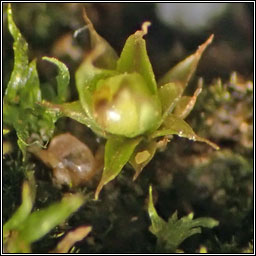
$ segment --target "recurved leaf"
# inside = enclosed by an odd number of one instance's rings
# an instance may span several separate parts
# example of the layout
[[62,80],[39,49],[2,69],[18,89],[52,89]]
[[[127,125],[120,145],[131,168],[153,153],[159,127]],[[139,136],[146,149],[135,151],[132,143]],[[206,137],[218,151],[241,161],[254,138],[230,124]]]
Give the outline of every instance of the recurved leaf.
[[179,100],[174,110],[174,114],[178,117],[182,119],[185,119],[189,114],[193,108],[196,102],[196,100],[198,96],[201,92],[202,88],[198,88],[195,92],[193,96],[182,96]]
[[61,62],[55,58],[45,57],[41,58],[54,64],[58,67],[58,74],[56,78],[57,82],[57,94],[55,99],[54,102],[59,103],[65,102],[67,98],[68,94],[68,87],[70,79],[70,76],[69,71],[65,64]]
[[137,72],[142,75],[152,93],[155,94],[157,93],[157,87],[152,67],[147,53],[145,39],[144,41],[143,36],[147,34],[148,28],[151,22],[144,22],[142,25],[142,29],[136,32],[128,38],[123,49],[120,57],[117,63],[117,71],[122,72],[120,73],[129,72],[127,73]]
[[7,104],[20,104],[22,108],[33,108],[34,103],[41,100],[41,92],[39,87],[39,83],[38,74],[36,68],[36,61],[34,60],[29,65],[28,56],[28,45],[15,24],[13,19],[12,12],[10,4],[9,4],[7,9],[8,25],[9,30],[14,40],[13,46],[14,54],[14,65],[12,73],[5,92],[4,103]]
[[113,136],[109,138],[108,139],[105,148],[104,164],[104,168],[101,180],[96,190],[95,195],[95,199],[97,200],[100,192],[103,186],[105,185],[115,178],[121,171],[123,167],[129,160],[136,147],[141,140],[141,137],[131,138],[120,137]]
[[107,69],[115,69],[116,67],[116,63],[118,59],[118,57],[114,49],[110,46],[108,42],[98,34],[89,18],[88,17],[86,13],[85,9],[83,9],[83,13],[84,19],[86,23],[90,33],[91,44],[92,48],[96,48],[100,45],[102,47],[102,51],[94,60],[96,66],[100,68]]
[[158,84],[161,85],[168,83],[175,83],[180,89],[181,94],[182,94],[188,83],[195,71],[197,67],[199,61],[203,53],[207,46],[211,43],[213,39],[213,35],[211,35],[207,40],[207,41],[200,46],[199,47],[197,51],[175,66],[160,79]]
[[215,149],[219,150],[219,147],[214,143],[204,138],[200,137],[197,135],[195,133],[188,123],[187,123],[182,119],[170,113],[164,122],[161,128],[152,134],[152,137],[155,138],[161,136],[171,135],[173,134],[178,135],[178,136],[187,138],[194,141],[199,141],[204,142],[208,144]]
[[13,71],[6,90],[5,93],[4,101],[16,103],[20,102],[19,101],[19,97],[16,97],[21,89],[24,87],[27,81],[28,67],[29,62],[28,59],[28,45],[17,27],[14,22],[12,12],[11,6],[9,3],[7,9],[8,28],[14,40],[13,46],[14,54],[14,66]]
[[109,44],[97,33],[92,24],[84,9],[84,18],[90,32],[91,38],[92,50],[88,53],[76,72],[75,76],[77,89],[79,94],[79,98],[82,106],[86,114],[89,118],[93,119],[92,106],[92,95],[96,87],[97,82],[101,79],[105,79],[111,76],[118,74],[118,72],[114,70],[116,66],[117,56],[115,52]]
[[35,60],[28,64],[28,47],[27,43],[14,23],[12,14],[11,5],[9,4],[7,9],[8,25],[9,30],[14,40],[13,46],[14,52],[14,66],[9,83],[8,83],[4,98],[3,115],[3,119],[6,124],[15,128],[18,138],[18,144],[23,154],[23,158],[25,160],[26,146],[31,143],[37,143],[42,146],[44,141],[47,141],[51,136],[54,130],[54,122],[56,121],[55,116],[41,108],[36,103],[41,102],[41,92],[39,84],[39,80]]

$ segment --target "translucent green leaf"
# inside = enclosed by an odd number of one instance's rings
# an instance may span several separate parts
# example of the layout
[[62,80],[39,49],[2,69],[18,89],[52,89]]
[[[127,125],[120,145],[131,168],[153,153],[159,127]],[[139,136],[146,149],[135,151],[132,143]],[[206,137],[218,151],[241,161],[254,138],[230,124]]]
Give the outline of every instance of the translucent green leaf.
[[87,16],[84,9],[84,18],[86,22],[90,32],[91,38],[92,49],[87,55],[81,64],[76,72],[75,76],[77,89],[79,94],[79,98],[82,106],[84,110],[89,118],[93,119],[92,108],[92,94],[96,87],[97,82],[101,79],[104,79],[119,73],[115,71],[117,57],[115,52],[112,48],[96,31],[93,26],[93,25]]
[[27,133],[23,133],[20,131],[18,132],[17,133],[18,138],[17,142],[18,146],[22,153],[23,157],[23,161],[27,160],[26,159],[26,148],[29,144],[24,141],[28,138],[28,137]]
[[27,253],[31,252],[30,245],[35,241],[41,238],[56,226],[62,223],[74,212],[84,203],[84,196],[78,194],[74,195],[69,195],[63,198],[61,202],[55,203],[44,209],[36,211],[28,215],[28,210],[27,213],[19,222],[17,226],[12,226],[12,231],[6,239],[5,243],[6,251],[10,253]]
[[14,67],[9,81],[7,87],[5,94],[4,101],[5,104],[20,104],[21,108],[32,108],[35,102],[41,101],[41,92],[39,86],[39,82],[38,75],[36,67],[36,62],[35,60],[28,64],[28,45],[16,26],[13,20],[11,7],[9,3],[7,10],[8,18],[8,26],[9,30],[13,37],[14,41],[13,45],[14,55]]
[[157,148],[157,144],[155,140],[151,140],[153,141],[148,141],[140,143],[136,148],[134,152],[129,161],[130,165],[131,164],[135,170],[135,174],[133,178],[134,181],[139,175],[143,169],[151,160],[154,156]]
[[152,186],[149,186],[149,196],[148,209],[148,213],[152,224],[149,229],[150,229],[151,232],[156,235],[157,234],[163,229],[166,224],[166,223],[158,214],[154,206],[152,192]]
[[5,94],[4,100],[5,104],[15,104],[20,103],[22,108],[32,108],[34,103],[41,100],[41,92],[39,86],[39,81],[37,72],[36,67],[36,62],[35,60],[28,64],[28,45],[27,43],[16,26],[13,20],[11,7],[9,4],[7,9],[8,19],[8,26],[9,30],[13,37],[14,41],[13,45],[14,55],[14,67],[9,81],[7,87]]
[[[20,118],[20,114],[19,107],[15,105],[10,105],[7,103],[6,102],[3,106],[3,119],[4,123],[13,127],[14,127],[17,133],[18,139],[18,145],[21,150],[23,154],[24,160],[25,158],[25,149],[26,145],[23,145],[25,144],[21,142],[21,140],[25,140],[28,138],[28,134],[25,127],[24,123],[22,122]],[[22,117],[25,118],[25,116]]]
[[165,119],[168,114],[169,113],[173,110],[177,103],[180,99],[181,91],[180,87],[176,86],[176,84],[174,83],[167,83],[159,88],[159,96],[161,100],[163,113],[163,117],[162,115],[163,120]]
[[218,221],[214,220],[215,219],[204,217],[206,218],[200,218],[193,220],[193,214],[190,214],[180,219],[177,219],[177,213],[176,213],[170,218],[169,219],[167,224],[165,227],[160,233],[158,237],[158,247],[162,248],[166,251],[170,252],[174,252],[177,248],[184,240],[193,235],[202,232],[201,227],[208,228],[212,228],[218,225]]
[[86,23],[90,33],[91,45],[93,49],[97,48],[99,45],[102,49],[102,52],[96,56],[98,57],[94,59],[95,65],[96,66],[100,68],[107,69],[114,69],[116,68],[116,64],[118,57],[115,51],[104,38],[101,37],[94,28],[93,24],[92,23],[88,17],[84,8],[83,12],[84,16],[84,19]]
[[11,126],[13,126],[14,120],[18,120],[18,114],[17,107],[15,106],[9,105],[8,103],[4,103],[3,106],[3,121],[6,125]]
[[54,64],[58,67],[58,74],[56,78],[57,82],[57,95],[55,101],[57,103],[61,103],[66,101],[68,94],[68,87],[70,80],[70,76],[69,71],[65,64],[55,58],[45,57],[41,58]]
[[40,84],[38,76],[38,74],[36,66],[36,60],[33,60],[29,65],[27,76],[27,80],[25,86],[21,89],[19,94],[16,96],[20,96],[20,106],[24,109],[29,108],[33,108],[35,103],[41,101],[41,97]]
[[92,63],[97,57],[100,54],[101,48],[96,47],[82,63],[76,72],[75,76],[77,89],[78,91],[80,101],[83,108],[85,112],[89,118],[93,119],[92,106],[92,94],[94,91],[96,87],[97,82],[101,79],[105,79],[112,76],[117,74],[117,72],[112,70],[108,70],[96,68]]
[[51,137],[54,130],[54,123],[56,122],[57,118],[55,113],[46,109],[41,106],[36,104],[32,110],[28,109],[26,110],[20,109],[15,106],[5,106],[4,117],[9,116],[4,120],[9,120],[13,125],[16,131],[18,136],[26,143],[31,143],[36,142],[32,138],[28,142],[27,139],[30,138],[32,133],[40,135],[36,138],[42,140],[39,144],[43,141],[47,141]]
[[218,150],[219,148],[216,144],[204,138],[200,137],[197,135],[195,133],[188,123],[187,123],[182,119],[170,113],[164,122],[161,128],[152,134],[153,138],[161,136],[171,135],[173,134],[177,135],[181,137],[187,138],[191,140],[196,141],[204,142],[208,144],[212,147]]
[[212,228],[218,225],[219,222],[212,218],[204,217],[193,220],[193,213],[191,213],[186,216],[178,220],[177,211],[168,219],[168,222],[164,221],[161,217],[159,217],[154,207],[152,196],[152,189],[150,185],[149,192],[149,198],[148,211],[151,221],[152,225],[150,226],[150,230],[157,238],[157,245],[158,249],[168,253],[175,252],[178,247],[184,240],[193,235],[201,232],[201,227],[208,228]]
[[123,167],[129,160],[136,147],[141,140],[141,136],[133,139],[128,138],[112,136],[107,141],[105,148],[104,164],[104,168],[101,180],[96,190],[95,195],[95,199],[97,200],[100,192],[103,186],[105,185],[115,178],[121,171]]
[[3,117],[4,123],[9,125],[13,127],[16,131],[18,138],[18,145],[23,155],[23,160],[25,160],[26,154],[26,147],[27,143],[25,141],[29,138],[28,127],[28,118],[27,120],[28,112],[26,111],[25,110],[22,114],[22,109],[18,107],[20,106],[14,105],[10,105],[6,102],[3,106]]
[[[38,118],[37,119],[34,112],[35,103],[41,101],[41,92],[39,86],[39,82],[38,75],[36,67],[36,62],[34,59],[29,65],[25,86],[21,88],[17,93],[15,97],[19,99],[19,104],[15,104],[13,101],[9,102],[5,101],[3,114],[5,123],[10,125],[14,127],[16,131],[18,138],[18,145],[21,150],[23,154],[24,160],[25,158],[27,142],[29,135],[33,132],[38,132],[39,130],[31,128],[34,126],[37,126]],[[4,96],[7,97],[8,93]]]
[[47,111],[54,112],[58,119],[59,118],[65,116],[77,121],[78,122],[83,124],[94,131],[94,132],[100,136],[105,137],[106,135],[102,130],[94,121],[94,120],[89,118],[86,114],[80,102],[81,101],[75,101],[70,103],[56,104],[47,101],[44,101],[39,104],[43,106],[47,109]]
[[55,128],[54,124],[57,119],[56,114],[52,111],[45,109],[38,105],[34,105],[34,109],[23,109],[18,106],[14,105],[4,104],[3,113],[3,119],[5,123],[12,126],[16,131],[18,138],[18,144],[23,154],[23,158],[25,161],[26,153],[26,147],[31,144],[35,143],[42,147],[52,136]]
[[22,202],[20,206],[9,220],[4,224],[3,229],[3,234],[4,240],[7,239],[8,234],[10,230],[17,229],[27,217],[30,213],[32,209],[33,203],[33,199],[32,192],[31,190],[28,182],[24,182],[23,184],[22,191]]
[[31,143],[37,143],[42,146],[44,141],[47,141],[51,136],[54,130],[54,123],[56,120],[54,115],[37,105],[41,100],[41,94],[38,75],[36,67],[36,62],[35,60],[28,64],[28,46],[15,24],[13,20],[11,5],[8,5],[7,11],[8,21],[8,28],[14,39],[13,47],[14,51],[14,68],[4,96],[3,119],[5,124],[13,127],[16,131],[18,138],[18,145],[23,154],[23,161],[25,158],[27,145]]
[[7,12],[8,24],[8,28],[14,40],[13,46],[14,54],[14,66],[5,94],[5,99],[4,97],[5,102],[11,102],[18,103],[19,101],[18,93],[25,85],[27,81],[28,67],[28,45],[27,43],[16,26],[13,19],[11,6],[12,5],[8,4]]
[[61,202],[55,203],[44,209],[34,212],[30,215],[27,218],[18,229],[19,235],[19,239],[20,239],[28,243],[32,243],[42,237],[50,231],[51,229],[60,224],[64,221],[73,213],[84,203],[84,199],[82,195],[77,194],[73,195],[70,195],[63,198]]
[[211,35],[207,40],[207,41],[200,46],[199,47],[197,51],[175,66],[160,79],[158,85],[163,85],[169,83],[175,83],[175,85],[181,88],[179,89],[181,93],[182,94],[188,83],[195,71],[197,67],[199,61],[203,53],[207,46],[211,43],[213,39],[213,35]]
[[159,126],[159,122],[161,119],[161,104],[157,96],[152,94],[141,75],[137,73],[125,73],[101,80],[97,83],[97,87],[93,95],[93,105],[94,117],[97,122],[103,129],[112,134],[129,137],[131,138],[142,134],[148,131],[156,130]]
[[157,87],[154,75],[150,61],[147,53],[145,39],[144,41],[143,36],[147,34],[148,26],[151,24],[148,22],[143,22],[142,29],[136,32],[128,38],[126,42],[120,57],[118,61],[117,68],[118,71],[123,73],[126,72],[130,73],[137,72],[141,74],[145,80],[149,88],[153,94],[157,94]]
[[192,97],[188,96],[182,96],[179,100],[174,110],[174,114],[178,117],[182,119],[185,119],[189,114],[193,108],[196,102],[196,100],[201,91],[201,88],[198,88],[195,92],[193,96]]

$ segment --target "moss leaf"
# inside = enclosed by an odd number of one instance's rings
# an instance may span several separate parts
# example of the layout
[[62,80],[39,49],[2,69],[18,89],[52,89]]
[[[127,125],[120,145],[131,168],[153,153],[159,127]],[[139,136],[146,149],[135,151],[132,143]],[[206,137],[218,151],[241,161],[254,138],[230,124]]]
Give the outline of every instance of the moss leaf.
[[180,99],[181,91],[180,87],[176,86],[176,84],[174,83],[167,83],[159,88],[159,96],[161,100],[163,113],[163,120],[167,117],[168,113],[172,112],[177,103]]
[[19,97],[20,95],[20,105],[23,109],[30,108],[32,109],[33,108],[35,103],[41,101],[41,95],[40,84],[38,76],[38,74],[36,66],[36,60],[34,60],[29,64],[25,87],[22,88],[19,95],[16,95]]
[[193,96],[182,96],[179,100],[174,110],[174,114],[178,117],[182,119],[185,119],[189,114],[193,108],[196,102],[196,100],[201,91],[201,88],[198,88],[195,92]]
[[16,97],[19,92],[25,85],[27,81],[28,67],[29,62],[28,59],[28,45],[17,27],[14,22],[12,12],[11,6],[12,5],[8,4],[7,13],[8,24],[8,28],[14,40],[13,46],[14,54],[14,67],[5,94],[5,101],[12,102],[12,101],[19,102],[19,98]]
[[58,68],[58,74],[56,78],[57,82],[57,95],[55,100],[53,100],[57,103],[61,103],[66,101],[68,94],[68,87],[70,80],[70,76],[69,71],[66,65],[55,58],[45,57],[41,58],[56,65]]
[[73,194],[75,195],[71,195],[64,197],[59,203],[55,203],[44,209],[39,210],[34,212],[28,216],[25,220],[17,229],[18,234],[15,240],[15,244],[17,247],[12,248],[12,252],[19,252],[23,250],[20,246],[25,244],[27,248],[33,242],[39,239],[48,233],[52,229],[56,226],[60,224],[64,221],[81,206],[84,202],[83,196],[78,194]]
[[43,146],[43,142],[49,140],[53,133],[54,129],[54,123],[56,119],[54,115],[36,104],[41,102],[41,93],[39,80],[36,66],[36,62],[34,59],[29,65],[28,56],[28,47],[27,43],[16,26],[13,19],[11,5],[9,4],[7,9],[8,25],[9,30],[14,40],[13,46],[14,52],[14,67],[4,96],[3,119],[5,123],[15,129],[18,137],[18,144],[23,154],[23,159],[25,159],[27,145],[31,143],[36,143]]
[[163,85],[169,83],[174,83],[181,89],[179,89],[181,94],[182,94],[188,83],[195,71],[197,67],[199,61],[203,53],[207,46],[211,43],[213,39],[213,35],[211,35],[206,41],[206,42],[201,45],[196,52],[188,57],[184,60],[180,62],[164,75],[159,81],[158,85]]
[[149,186],[149,196],[148,209],[148,213],[152,224],[149,229],[153,234],[157,234],[163,229],[166,224],[166,223],[158,214],[154,206],[152,192],[152,186]]
[[36,67],[36,61],[34,60],[29,65],[28,54],[28,45],[19,30],[16,26],[13,19],[11,6],[9,4],[7,9],[8,25],[9,30],[14,40],[13,46],[14,54],[14,65],[12,73],[5,92],[4,101],[5,104],[20,104],[22,108],[33,108],[34,103],[41,100],[41,91],[40,91],[38,75]]
[[161,217],[159,217],[156,211],[153,203],[152,194],[152,189],[150,185],[149,192],[149,198],[148,211],[151,221],[152,225],[150,226],[150,230],[157,238],[157,246],[159,250],[170,253],[175,252],[178,247],[184,240],[193,235],[201,232],[201,227],[208,228],[212,228],[218,225],[220,223],[212,218],[205,217],[199,218],[193,220],[193,212],[179,219],[178,220],[177,211],[168,219],[168,222],[164,221]]
[[7,238],[9,231],[14,230],[12,229],[17,229],[27,217],[30,213],[32,209],[33,203],[33,198],[31,189],[28,182],[27,181],[23,183],[22,192],[22,203],[10,219],[4,224],[3,229],[3,233],[4,243]]
[[84,18],[89,30],[91,38],[92,50],[88,53],[83,61],[77,70],[75,75],[76,83],[80,101],[83,108],[85,112],[89,118],[93,119],[92,108],[92,94],[96,87],[97,82],[101,79],[105,79],[111,76],[118,74],[118,72],[114,71],[116,67],[117,56],[115,52],[105,39],[104,39],[97,33],[92,24],[84,9]]
[[134,181],[137,178],[144,168],[151,160],[154,156],[157,148],[157,144],[155,140],[151,140],[153,141],[148,141],[140,143],[136,148],[134,152],[129,161],[129,162],[133,167],[135,170],[135,174],[133,178]]
[[106,135],[93,119],[90,119],[86,114],[80,102],[81,101],[76,101],[68,103],[59,104],[55,104],[47,101],[44,101],[40,103],[40,105],[46,108],[48,112],[51,112],[56,115],[57,119],[58,118],[65,116],[73,119],[80,123],[85,125],[91,129],[97,134],[100,136],[105,137]]
[[219,147],[214,143],[204,138],[200,137],[197,135],[195,133],[188,123],[187,123],[182,119],[170,113],[164,122],[162,127],[151,135],[153,138],[161,136],[171,135],[173,134],[177,135],[181,137],[187,138],[191,140],[196,141],[204,142],[208,144],[215,149],[219,149]]
[[120,72],[129,72],[127,73],[137,72],[141,74],[145,80],[149,88],[153,94],[157,94],[157,87],[152,67],[147,53],[145,39],[144,41],[143,36],[147,34],[148,26],[151,24],[148,22],[144,22],[141,29],[136,32],[128,38],[123,49],[119,61],[118,59],[117,70]]
[[92,51],[82,63],[79,67],[75,74],[76,84],[81,104],[87,116],[93,119],[92,106],[93,105],[92,100],[92,95],[94,91],[96,88],[97,82],[101,79],[105,79],[112,76],[117,74],[117,72],[112,70],[100,69],[94,66],[93,64],[94,58],[95,60],[102,49],[97,47],[96,48],[92,50]]
[[99,46],[103,49],[101,53],[94,59],[95,63],[95,66],[106,69],[114,69],[116,68],[116,64],[118,57],[114,49],[110,46],[108,42],[98,34],[93,25],[91,21],[88,17],[84,8],[83,13],[84,19],[86,23],[90,33],[91,45],[93,50]]
[[102,187],[108,183],[116,177],[121,171],[123,167],[129,160],[136,147],[141,140],[141,136],[133,139],[123,137],[119,137],[113,136],[108,139],[105,148],[104,164],[104,168],[101,180],[96,190],[95,195],[95,199],[97,200],[100,192],[102,189]]

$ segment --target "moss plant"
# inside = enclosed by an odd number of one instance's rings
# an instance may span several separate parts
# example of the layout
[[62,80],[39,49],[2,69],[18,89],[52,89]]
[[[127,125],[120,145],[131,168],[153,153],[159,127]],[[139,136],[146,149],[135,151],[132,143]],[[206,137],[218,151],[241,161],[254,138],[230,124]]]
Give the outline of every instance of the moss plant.
[[101,180],[96,190],[95,199],[97,199],[103,186],[115,178],[121,171],[124,165],[129,162],[135,169],[134,179],[136,179],[142,170],[153,157],[160,144],[159,141],[168,141],[171,135],[176,135],[196,141],[205,142],[217,150],[217,145],[195,134],[191,127],[183,120],[191,111],[202,88],[198,88],[192,96],[183,96],[184,91],[191,77],[195,71],[202,54],[207,46],[212,42],[213,36],[212,34],[205,43],[200,46],[196,52],[168,71],[157,83],[147,53],[145,40],[143,38],[148,33],[149,22],[144,22],[141,28],[128,38],[119,58],[111,47],[95,30],[90,20],[84,11],[84,18],[90,33],[92,49],[81,64],[76,73],[76,84],[79,95],[79,100],[71,103],[55,104],[45,101],[41,104],[55,112],[59,116],[67,116],[84,124],[100,136],[106,138],[104,168]]
[[[55,246],[48,246],[53,253],[68,252],[85,252],[101,253],[113,249],[118,250],[115,242],[126,238],[130,239],[124,247],[136,251],[146,249],[151,252],[182,252],[184,243],[198,242],[197,250],[201,252],[249,252],[253,250],[250,236],[252,228],[243,232],[244,241],[234,233],[243,231],[243,225],[250,227],[248,218],[252,212],[251,162],[239,152],[243,150],[251,154],[252,117],[250,110],[252,102],[252,83],[241,84],[233,77],[227,85],[216,83],[205,90],[197,106],[196,118],[184,121],[192,110],[202,89],[200,83],[191,97],[183,94],[197,68],[200,58],[213,39],[213,34],[192,54],[176,65],[157,80],[147,53],[145,37],[148,33],[150,22],[144,22],[139,30],[128,37],[119,57],[106,40],[99,35],[85,12],[84,17],[90,38],[91,47],[76,71],[74,79],[79,99],[68,103],[68,91],[73,79],[67,66],[55,57],[45,57],[41,59],[50,65],[55,65],[58,71],[56,93],[53,89],[49,97],[42,97],[42,85],[37,72],[37,60],[29,61],[28,44],[14,22],[10,4],[7,9],[8,30],[13,38],[14,63],[13,70],[4,95],[3,114],[4,127],[3,136],[13,136],[15,130],[17,137],[17,144],[23,157],[22,161],[15,161],[22,166],[12,168],[6,188],[11,191],[12,180],[16,180],[19,184],[23,184],[20,203],[14,202],[10,211],[14,212],[12,216],[4,216],[6,221],[3,228],[4,250],[10,253],[26,253],[48,248],[41,243],[43,237],[54,240]],[[36,200],[47,186],[43,187],[33,176],[35,171],[30,158],[33,148],[46,148],[51,149],[56,121],[63,117],[67,117],[82,124],[105,142],[103,173],[98,184],[86,187],[78,176],[69,180],[70,186],[64,189],[54,188],[58,193],[58,200],[48,191],[44,194],[41,205]],[[223,139],[230,138],[225,129],[214,129],[214,127],[227,127],[227,120],[229,130],[238,135],[233,137],[240,150],[235,153],[225,149],[212,153],[212,151],[202,153],[202,149],[198,143],[180,156],[181,139],[176,140],[175,136],[186,138],[193,141],[203,142],[215,149],[220,149],[216,144],[197,135],[188,123],[197,124],[192,126],[197,130],[206,123],[204,136],[214,138],[220,145]],[[157,151],[163,151],[168,143],[174,141],[170,148],[161,155],[150,176],[142,175],[141,180],[134,181],[154,157]],[[159,195],[158,202],[153,202],[152,188],[150,185],[147,215],[143,206],[148,185],[155,182],[151,179],[153,171],[157,177]],[[190,240],[186,238],[199,233],[205,228],[211,229],[215,227],[217,231],[212,239],[206,238],[200,246],[196,235]],[[93,189],[94,199],[98,199],[102,188],[117,177],[117,186],[108,185],[102,200],[94,201],[90,194],[82,195]],[[127,163],[134,168],[133,181],[127,173],[119,175]],[[173,161],[173,165],[179,168],[167,177],[169,161]],[[63,169],[57,156],[50,167]],[[88,149],[92,160],[97,161],[97,154],[92,149]],[[73,244],[90,234],[87,241],[74,247]],[[4,153],[14,151],[13,145],[6,144]],[[205,207],[217,220],[205,216]],[[169,207],[174,212],[166,221]],[[13,161],[6,163],[6,174]],[[176,209],[185,216],[178,218]],[[74,212],[78,212],[68,222],[66,221]],[[165,202],[161,201],[168,189]],[[230,116],[231,110],[239,114]],[[84,165],[78,153],[79,163]],[[222,240],[228,234],[228,242]],[[138,235],[139,239],[133,235],[142,230]],[[14,211],[14,204],[20,206]],[[59,196],[68,191],[69,195]],[[66,158],[61,159],[68,165]],[[81,208],[86,200],[90,201]],[[162,164],[162,159],[169,160]],[[66,145],[72,141],[67,139]],[[187,170],[180,172],[181,168]],[[15,179],[11,175],[17,175]],[[189,201],[193,197],[197,199]]]

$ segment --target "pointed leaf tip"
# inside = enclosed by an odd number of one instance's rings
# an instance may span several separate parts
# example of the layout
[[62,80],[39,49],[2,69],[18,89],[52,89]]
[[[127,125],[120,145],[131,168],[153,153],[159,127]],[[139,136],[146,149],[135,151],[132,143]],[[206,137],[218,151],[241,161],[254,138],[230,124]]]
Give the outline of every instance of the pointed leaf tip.
[[217,150],[219,149],[218,145],[210,141],[195,134],[195,133],[188,123],[179,117],[173,114],[169,114],[165,120],[164,124],[163,124],[162,128],[161,128],[153,133],[152,136],[154,138],[162,136],[170,135],[174,134],[179,136],[180,137],[188,138],[189,140],[198,141],[206,143],[212,147]]
[[141,137],[137,137],[132,139],[123,137],[117,137],[113,136],[113,137],[108,138],[107,143],[106,141],[104,160],[104,168],[101,179],[95,193],[95,200],[97,200],[98,196],[104,185],[105,185],[115,178],[121,171],[125,164],[128,162],[136,147],[138,145],[142,138]]
[[68,96],[68,87],[70,80],[70,75],[69,71],[67,67],[64,63],[53,57],[49,57],[46,56],[42,57],[42,59],[47,61],[56,65],[58,69],[58,75],[56,76],[57,84],[57,94],[54,100],[57,102],[55,103],[60,103],[65,102]]
[[205,42],[198,47],[198,49],[196,53],[197,55],[201,56],[204,51],[207,47],[208,45],[212,43],[214,36],[214,34],[212,34]]
[[89,27],[93,27],[93,25],[89,18],[88,17],[87,13],[86,12],[85,8],[83,8],[83,18],[85,22]]
[[149,88],[153,94],[157,94],[157,86],[152,66],[149,58],[147,52],[145,39],[144,41],[143,36],[147,34],[149,25],[151,24],[148,20],[142,24],[141,30],[138,30],[127,39],[119,59],[117,63],[117,71],[124,73],[124,72],[131,73],[136,72],[140,74],[145,80]]
[[104,185],[102,182],[100,182],[97,187],[94,198],[96,200],[98,200],[99,194],[101,191]]
[[180,94],[182,94],[187,85],[195,71],[197,67],[199,61],[204,51],[211,42],[212,42],[214,35],[212,34],[204,43],[200,45],[195,53],[189,56],[185,59],[169,70],[159,81],[159,85],[164,85],[164,84],[173,82],[177,84],[178,87],[180,87]]
[[141,27],[141,30],[136,31],[135,34],[138,35],[142,36],[142,37],[148,33],[148,29],[150,25],[151,27],[151,22],[147,21],[145,23],[144,21]]
[[[90,36],[91,45],[92,49],[97,48],[94,52],[95,55],[97,52],[97,56],[94,59],[96,63],[94,63],[97,67],[107,69],[115,69],[116,67],[116,63],[118,59],[118,57],[114,49],[110,46],[108,42],[98,34],[94,27],[85,10],[84,8],[83,11],[83,16],[85,23],[86,23],[89,30]],[[97,46],[100,45],[98,49]]]
[[212,142],[207,139],[200,137],[196,135],[195,138],[196,141],[198,141],[206,143],[210,146],[216,150],[219,150],[220,148],[218,145]]

